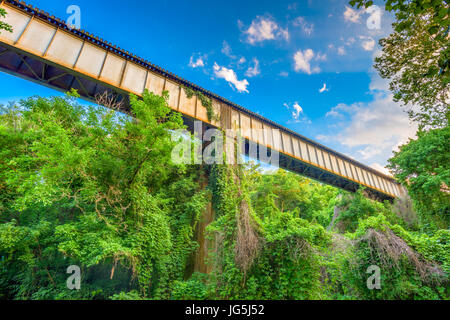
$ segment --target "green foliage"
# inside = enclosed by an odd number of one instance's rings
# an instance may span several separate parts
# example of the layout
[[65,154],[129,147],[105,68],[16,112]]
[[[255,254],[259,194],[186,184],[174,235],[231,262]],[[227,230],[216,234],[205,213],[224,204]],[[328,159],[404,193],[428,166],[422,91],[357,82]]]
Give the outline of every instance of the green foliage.
[[[387,11],[396,12],[397,18],[403,24],[397,27],[397,31],[401,31],[407,28],[411,28],[410,19],[414,16],[430,12],[430,20],[434,28],[428,31],[431,35],[440,32],[445,35],[446,30],[445,27],[450,25],[449,8],[449,2],[445,0],[444,1],[428,0],[385,0],[386,4],[385,7]],[[352,0],[348,3],[353,6],[357,5],[358,9],[363,6],[367,8],[373,5],[373,1],[367,0]]]
[[[198,170],[171,163],[172,142],[170,130],[182,128],[181,114],[171,112],[167,104],[167,95],[161,97],[145,91],[142,101],[131,95],[131,109],[137,120],[102,108],[84,108],[76,104],[74,92],[66,97],[29,99],[0,116],[0,197],[1,201],[0,254],[6,258],[2,264],[2,293],[15,298],[71,298],[75,294],[80,298],[93,298],[90,287],[110,289],[96,294],[105,299],[117,292],[137,289],[143,297],[167,297],[174,281],[182,279],[187,258],[196,249],[196,243],[192,240],[193,228],[207,200],[206,193],[198,185]],[[105,266],[99,281],[83,283],[83,289],[71,295],[65,286],[66,268],[72,264],[80,265],[86,278],[101,266]]]
[[336,205],[340,208],[339,214],[335,220],[334,224],[340,232],[354,232],[360,224],[360,221],[371,216],[382,215],[387,216],[392,223],[403,223],[401,219],[392,211],[392,208],[389,202],[381,203],[367,198],[364,194],[364,189],[362,188],[353,194],[345,193],[337,203]]
[[[448,212],[448,157],[448,128],[419,133],[419,138],[402,147],[390,162],[398,179],[408,185],[410,194],[423,217],[431,217],[433,229],[424,218],[416,229],[411,229],[389,202],[379,203],[366,198],[364,188],[352,195],[282,170],[271,173],[261,173],[256,165],[236,165],[188,166],[171,162],[172,146],[171,130],[183,128],[180,114],[171,112],[167,104],[168,95],[158,96],[146,91],[141,99],[131,95],[131,110],[134,118],[98,107],[85,108],[76,103],[77,93],[73,91],[65,97],[47,98],[34,97],[3,109],[0,116],[0,299],[111,299],[116,300],[173,299],[448,299],[448,274],[450,270],[450,234],[443,218]],[[207,228],[208,237],[216,244],[209,252],[210,274],[190,273],[191,262],[198,249],[196,227],[208,202],[212,203],[215,219]],[[382,290],[368,290],[366,283],[369,265],[379,265],[382,273]],[[81,266],[81,290],[67,290],[67,268],[71,265]]]
[[187,281],[177,281],[175,282],[173,291],[171,295],[172,299],[179,300],[203,300],[208,298],[210,287],[209,289],[207,283],[208,279],[207,275],[199,273],[194,273],[191,278]]
[[[211,185],[214,201],[219,218],[209,227],[222,244],[214,254],[215,271],[209,280],[208,286],[216,289],[208,297],[227,299],[447,299],[449,251],[448,230],[441,230],[430,236],[405,229],[406,224],[394,211],[390,202],[381,203],[365,198],[363,189],[352,195],[344,194],[337,198],[337,190],[327,193],[329,187],[323,186],[281,170],[275,173],[261,175],[251,167],[234,173],[230,168],[216,167],[213,171]],[[245,273],[236,262],[236,235],[239,223],[239,203],[245,198],[252,205],[253,219],[260,236],[260,246],[251,267]],[[370,290],[367,286],[367,267],[377,265],[381,270],[382,290]],[[324,227],[330,223],[334,205],[341,209],[335,221],[344,235],[326,232]],[[325,225],[317,224],[325,206],[327,210],[328,218]],[[311,206],[314,194],[322,194],[318,207]],[[252,197],[241,196],[240,189],[245,189]],[[373,234],[381,237],[375,242]],[[233,178],[234,174],[241,178],[237,180]]]
[[117,294],[115,294],[110,297],[112,301],[113,300],[143,300],[141,296],[140,296],[138,292],[133,290],[134,291],[126,292],[121,292]]
[[450,126],[444,128],[418,132],[418,138],[410,141],[399,149],[389,161],[389,166],[399,181],[406,186],[422,221],[422,225],[425,229],[434,230],[437,228],[448,229],[450,221],[450,196],[449,192],[450,178]]
[[315,221],[325,227],[330,224],[336,197],[338,193],[337,189],[329,186],[322,185],[309,179],[300,176],[283,170],[279,170],[273,174],[257,175],[257,180],[251,193],[252,203],[259,217],[262,219],[266,217],[270,218],[272,214],[276,214],[279,212],[291,212],[293,216],[300,217],[309,221]]
[[218,115],[214,115],[214,110],[212,104],[212,100],[204,95],[203,93],[199,92],[187,87],[183,87],[184,91],[186,95],[189,99],[193,97],[194,95],[198,98],[201,103],[202,106],[206,108],[207,112],[207,116],[209,123],[213,120],[218,120]]
[[[325,297],[320,280],[320,272],[321,258],[319,251],[329,243],[330,237],[322,226],[308,221],[298,217],[298,211],[286,212],[286,202],[299,201],[299,199],[289,199],[295,192],[288,190],[286,194],[279,193],[280,189],[274,188],[274,192],[279,194],[282,199],[278,202],[273,201],[270,206],[264,207],[265,199],[258,206],[252,206],[252,200],[247,194],[256,181],[262,180],[262,184],[257,193],[267,192],[266,177],[254,178],[255,172],[234,168],[216,166],[213,170],[211,182],[213,197],[218,218],[210,227],[211,232],[220,239],[221,246],[217,248],[214,259],[216,266],[214,277],[216,286],[214,296],[223,299],[316,299]],[[240,252],[239,231],[241,220],[243,201],[251,207],[249,211],[253,228],[258,235],[257,253],[253,257],[251,266],[246,270],[237,262],[236,255]],[[279,172],[267,179],[278,179],[285,183],[284,178],[293,178],[285,172]],[[300,179],[292,183],[297,183],[297,188],[307,189],[308,183]],[[253,242],[253,238],[249,237],[245,242]],[[263,212],[258,212],[259,208],[264,208]]]
[[[347,284],[346,291],[351,290],[353,296],[360,299],[448,299],[449,295],[448,288],[448,254],[449,244],[448,240],[449,234],[448,230],[442,230],[433,237],[409,232],[400,226],[389,222],[383,215],[369,217],[362,221],[355,233],[348,235],[353,239],[353,245],[350,249],[346,259],[341,259],[341,280]],[[372,265],[379,266],[381,273],[381,290],[369,290],[366,284],[367,274],[367,268]]]
[[[13,31],[12,27],[8,24],[0,20],[0,31],[3,30],[5,30],[9,32],[13,32]],[[2,8],[0,8],[0,18],[5,18],[7,14],[6,10]]]
[[[450,109],[448,101],[448,93],[450,89],[450,50],[449,41],[450,19],[450,3],[446,1],[416,0],[412,1],[400,0],[386,0],[386,10],[396,12],[396,20],[393,25],[394,31],[390,36],[379,41],[382,48],[382,54],[375,59],[375,67],[383,78],[391,79],[390,88],[394,95],[395,100],[401,101],[406,105],[414,105],[419,106],[420,110],[409,109],[410,118],[419,123],[420,127],[432,127],[437,128],[447,126],[450,118]],[[349,4],[368,7],[373,4],[373,1],[361,0],[352,0]]]

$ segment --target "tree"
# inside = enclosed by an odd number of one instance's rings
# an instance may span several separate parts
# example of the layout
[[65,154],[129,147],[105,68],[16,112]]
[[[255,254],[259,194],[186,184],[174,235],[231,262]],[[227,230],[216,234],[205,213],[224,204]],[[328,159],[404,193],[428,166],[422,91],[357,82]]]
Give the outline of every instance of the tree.
[[[396,20],[393,25],[394,31],[389,37],[379,40],[382,47],[382,54],[375,59],[375,67],[383,78],[391,79],[390,88],[396,101],[400,101],[405,105],[417,105],[420,110],[409,109],[410,118],[418,122],[421,127],[442,127],[447,125],[450,117],[450,47],[449,43],[450,9],[449,0],[386,0],[386,10],[396,13]],[[352,0],[350,4],[359,7],[373,5],[373,1],[363,0]]]
[[276,212],[290,212],[294,215],[309,221],[315,220],[325,227],[330,223],[331,213],[333,210],[334,200],[338,192],[336,188],[318,183],[318,182],[305,178],[297,174],[282,170],[279,170],[274,173],[261,175],[258,183],[254,185],[255,190],[252,194],[252,199],[255,209],[262,218],[266,215],[272,215]]
[[446,229],[449,227],[450,217],[449,215],[450,209],[450,128],[448,126],[444,128],[418,132],[418,138],[415,140],[410,139],[408,143],[400,147],[399,151],[394,153],[394,157],[390,159],[388,167],[392,170],[396,178],[407,187],[409,194],[414,201],[423,224],[432,223],[439,228]]
[[[14,298],[54,299],[63,298],[105,298],[121,290],[138,289],[143,297],[167,297],[172,281],[183,279],[186,260],[197,244],[192,240],[193,228],[206,203],[205,191],[198,184],[198,171],[170,161],[173,144],[170,131],[183,127],[181,115],[170,110],[167,103],[168,95],[158,96],[145,91],[141,100],[131,95],[131,108],[134,118],[100,107],[85,108],[77,104],[73,97],[31,98],[23,101],[18,108],[11,108],[0,116],[0,239],[0,254],[5,260],[0,263],[0,293]],[[82,268],[84,280],[81,292],[75,293],[65,289],[66,268],[74,263]]]

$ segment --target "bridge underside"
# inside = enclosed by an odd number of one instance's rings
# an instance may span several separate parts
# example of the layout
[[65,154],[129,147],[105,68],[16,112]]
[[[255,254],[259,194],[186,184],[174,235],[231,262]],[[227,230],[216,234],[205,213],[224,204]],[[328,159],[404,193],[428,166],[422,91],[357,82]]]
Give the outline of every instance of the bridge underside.
[[[70,91],[72,88],[77,89],[79,94],[85,99],[94,103],[98,103],[100,97],[106,95],[109,97],[113,97],[115,102],[120,106],[119,111],[128,113],[129,109],[129,93],[118,88],[93,79],[75,71],[28,53],[17,48],[4,43],[0,43],[0,70],[9,74],[64,92]],[[281,168],[351,192],[355,192],[360,186],[357,182],[351,181],[345,178],[296,159],[283,153],[279,153],[279,164]],[[366,188],[366,195],[372,199],[381,200],[393,200],[393,197],[371,188]],[[183,116],[184,121],[189,130],[194,131],[194,118],[184,115]],[[245,147],[245,154],[248,155],[250,141],[246,140]],[[203,122],[204,130],[211,127],[213,125]]]
[[54,64],[47,60],[32,56],[26,52],[4,43],[0,43],[0,70],[4,72],[63,92],[69,92],[71,88],[76,89],[83,98],[96,103],[98,97],[106,92],[110,97],[114,97],[116,102],[124,106],[124,113],[129,105],[129,94],[124,91],[120,91],[99,81],[97,82],[82,75],[77,73],[70,69],[66,69],[60,65]]
[[[349,180],[317,167],[301,161],[295,158],[279,152],[279,167],[288,171],[299,174],[308,178],[351,192],[356,192],[361,186],[357,183]],[[376,190],[365,188],[365,195],[373,200],[382,201],[387,200],[393,202],[394,198]],[[194,121],[198,120],[187,116],[183,116],[184,122],[190,132],[194,132]],[[250,143],[255,143],[245,138],[243,153],[248,156],[250,153]],[[209,124],[203,122],[203,131],[213,127]],[[273,149],[267,148],[267,152],[269,157]],[[259,158],[259,151],[257,160],[262,162],[265,160]]]

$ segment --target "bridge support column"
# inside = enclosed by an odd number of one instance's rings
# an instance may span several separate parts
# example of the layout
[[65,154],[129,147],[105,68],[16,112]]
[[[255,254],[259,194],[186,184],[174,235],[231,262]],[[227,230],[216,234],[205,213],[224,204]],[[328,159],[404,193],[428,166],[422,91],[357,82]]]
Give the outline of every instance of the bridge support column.
[[[206,206],[195,228],[194,239],[199,245],[197,250],[191,257],[186,268],[185,278],[187,279],[191,277],[194,272],[207,273],[211,273],[213,269],[213,261],[210,260],[210,253],[215,251],[216,247],[216,243],[215,239],[208,239],[206,230],[207,226],[213,222],[215,218],[215,214],[211,199]],[[231,135],[225,131],[224,134],[223,152],[228,160],[223,163],[227,164],[231,163],[227,157],[231,157],[235,158],[231,162],[233,165],[238,163],[238,153],[236,149],[236,136]],[[202,140],[202,156],[206,148],[216,142],[212,141],[204,141],[206,127],[203,123],[201,126],[196,128],[197,139]],[[203,170],[202,179],[202,188],[207,188],[211,166],[203,162],[200,166],[200,170]],[[230,115],[221,115],[222,128],[228,128],[230,125]],[[219,152],[221,155],[222,151]]]
[[[185,279],[189,279],[194,272],[207,273],[211,273],[213,266],[209,258],[210,252],[215,251],[215,243],[214,239],[208,239],[206,231],[207,226],[213,222],[215,218],[215,213],[213,208],[211,199],[206,205],[195,227],[193,238],[193,240],[197,242],[198,246],[197,250],[192,253],[186,265],[185,275]],[[208,168],[201,168],[204,172],[201,177],[201,188],[207,188],[209,179],[209,172]]]
[[212,263],[209,259],[210,252],[214,251],[215,247],[215,241],[207,238],[206,235],[206,229],[208,225],[214,221],[215,216],[214,211],[212,207],[212,202],[209,202],[206,207],[199,221],[198,221],[195,233],[196,240],[199,246],[194,259],[193,272],[207,273],[211,273],[212,269]]
[[[189,279],[194,272],[207,273],[211,273],[212,271],[213,265],[209,258],[211,252],[215,251],[215,243],[214,239],[208,239],[206,231],[207,226],[213,222],[215,218],[215,215],[212,204],[211,198],[205,207],[196,225],[194,233],[194,239],[198,244],[198,248],[191,256],[187,264],[185,274],[185,279]],[[201,182],[201,188],[204,189],[208,186],[211,166],[202,162],[198,169],[202,171]],[[202,123],[201,128],[196,128],[197,139],[202,141],[201,151],[203,156],[205,149],[214,141],[204,141],[203,139],[206,127]]]
[[[340,231],[342,231],[342,226],[340,227],[337,223],[336,225],[336,220],[337,220],[339,216],[342,211],[346,210],[347,209],[336,205],[335,205],[334,209],[334,213],[331,221],[328,227],[327,226],[327,231],[332,231],[333,229],[337,229]],[[342,198],[343,197],[341,193],[337,196],[337,200],[340,201]],[[353,198],[353,195],[348,195],[348,196]]]
[[395,199],[393,203],[393,211],[402,219],[409,225],[411,226],[415,225],[418,221],[418,215],[414,209],[412,200],[409,195],[405,187],[402,186],[401,191],[401,196]]

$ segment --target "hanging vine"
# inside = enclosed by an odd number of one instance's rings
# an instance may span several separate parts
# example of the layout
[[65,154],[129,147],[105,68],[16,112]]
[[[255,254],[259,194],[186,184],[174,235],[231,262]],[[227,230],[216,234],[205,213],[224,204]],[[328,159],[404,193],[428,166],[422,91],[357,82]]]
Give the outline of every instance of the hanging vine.
[[208,121],[210,122],[213,120],[218,121],[219,119],[218,115],[215,115],[214,110],[212,104],[212,100],[200,92],[184,86],[183,88],[188,99],[192,98],[195,95],[201,102],[202,106],[206,108]]

